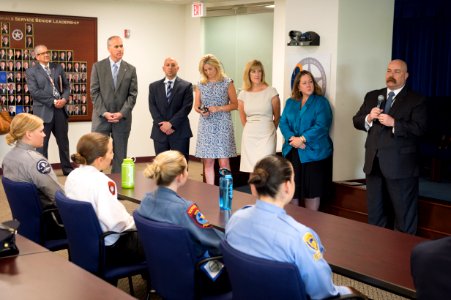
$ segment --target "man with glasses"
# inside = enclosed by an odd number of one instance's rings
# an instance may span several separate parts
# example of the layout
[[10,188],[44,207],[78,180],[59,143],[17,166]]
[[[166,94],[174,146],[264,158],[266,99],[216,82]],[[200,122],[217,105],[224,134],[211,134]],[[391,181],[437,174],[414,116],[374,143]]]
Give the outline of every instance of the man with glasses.
[[69,84],[64,71],[58,63],[50,63],[50,52],[45,45],[37,45],[34,50],[38,64],[26,70],[28,88],[33,99],[33,113],[43,119],[45,136],[43,148],[36,149],[48,159],[48,146],[51,132],[53,132],[59,149],[59,153],[62,170],[64,175],[68,175],[73,169],[69,157],[68,124],[68,115],[65,108],[69,94]]

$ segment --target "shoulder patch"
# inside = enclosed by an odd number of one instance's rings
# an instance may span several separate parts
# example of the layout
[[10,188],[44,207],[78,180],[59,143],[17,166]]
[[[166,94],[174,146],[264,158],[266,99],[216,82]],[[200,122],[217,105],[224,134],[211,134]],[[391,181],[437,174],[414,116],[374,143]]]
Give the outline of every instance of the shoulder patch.
[[113,196],[116,195],[116,186],[114,182],[112,181],[108,181],[108,188],[110,192]]
[[318,260],[322,258],[322,254],[319,248],[318,242],[316,240],[315,236],[310,232],[306,232],[303,237],[303,241],[308,247],[308,248],[314,252],[313,256],[314,260]]
[[187,211],[186,211],[188,215],[196,225],[202,228],[211,228],[212,226],[205,217],[200,211],[196,204],[193,204],[188,207]]
[[48,161],[44,159],[40,159],[36,164],[36,168],[39,173],[44,174],[49,174],[51,171],[52,170],[50,165]]

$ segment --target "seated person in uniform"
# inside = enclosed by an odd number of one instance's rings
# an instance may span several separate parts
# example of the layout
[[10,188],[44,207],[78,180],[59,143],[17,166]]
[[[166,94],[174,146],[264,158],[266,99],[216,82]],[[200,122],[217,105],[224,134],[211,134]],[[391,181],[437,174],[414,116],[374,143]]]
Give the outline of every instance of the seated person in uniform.
[[308,296],[312,299],[323,299],[340,295],[356,293],[354,289],[343,286],[335,286],[332,281],[332,273],[330,267],[323,257],[324,249],[317,234],[311,229],[297,222],[287,214],[283,207],[291,201],[295,189],[293,168],[290,162],[279,156],[272,155],[264,158],[258,162],[250,176],[249,182],[253,194],[259,197],[255,205],[245,207],[233,214],[226,226],[226,239],[231,246],[246,254],[270,260],[293,263],[297,266]]
[[[10,130],[6,137],[6,141],[8,145],[16,145],[3,157],[3,176],[13,181],[33,183],[36,187],[40,197],[42,209],[51,209],[56,208],[55,199],[55,192],[62,189],[52,168],[46,158],[35,149],[43,146],[45,134],[44,129],[43,120],[36,116],[26,113],[21,113],[14,117],[10,125]],[[46,228],[45,240],[65,238],[65,232],[57,210],[51,214],[45,214],[43,221]]]
[[[117,188],[115,182],[101,172],[110,167],[111,161],[113,157],[113,151],[112,140],[108,136],[94,132],[83,135],[78,142],[77,147],[77,152],[71,155],[71,159],[80,166],[68,175],[64,188],[67,196],[72,199],[91,203],[98,218],[103,232],[111,231],[120,232],[135,228],[134,220],[123,205],[117,198]],[[106,252],[107,263],[118,265],[144,261],[144,253],[136,231],[130,234],[120,235],[110,235],[105,238]]]
[[[151,220],[173,224],[184,227],[189,231],[193,242],[196,256],[199,260],[203,258],[220,255],[220,244],[223,238],[223,233],[214,228],[208,222],[200,211],[196,204],[183,198],[177,194],[178,189],[185,184],[188,178],[187,162],[183,154],[177,151],[172,150],[159,153],[153,161],[144,171],[144,175],[149,178],[153,179],[157,186],[156,190],[146,194],[146,195],[137,211],[142,216]],[[206,283],[210,286],[204,288],[211,291],[215,289],[219,292],[224,292],[230,288],[227,277],[221,275],[214,284]]]

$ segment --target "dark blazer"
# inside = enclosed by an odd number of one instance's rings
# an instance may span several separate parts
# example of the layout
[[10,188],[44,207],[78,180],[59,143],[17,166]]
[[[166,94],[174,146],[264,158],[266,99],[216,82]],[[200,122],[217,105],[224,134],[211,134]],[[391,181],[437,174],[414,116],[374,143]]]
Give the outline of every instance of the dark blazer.
[[[169,139],[189,138],[192,137],[192,133],[189,121],[188,116],[191,111],[193,103],[193,91],[192,84],[178,77],[177,77],[174,83],[171,98],[169,102],[167,100],[164,79],[154,82],[149,85],[149,109],[153,119],[153,124],[151,134],[151,138],[157,141],[163,142]],[[161,131],[158,124],[163,121],[169,121],[174,129],[174,133],[168,136]]]
[[[33,113],[43,119],[46,124],[52,120],[55,108],[54,103],[55,98],[53,95],[53,88],[49,77],[41,65],[38,63],[33,67],[29,68],[26,70],[28,87],[33,100]],[[56,63],[50,63],[49,65],[51,72],[52,79],[61,95],[61,97],[67,100],[70,92],[69,83],[61,66]],[[67,111],[63,108],[63,109],[67,117]]]
[[451,237],[447,237],[441,239],[423,242],[415,247],[412,252],[411,259],[411,269],[412,275],[417,292],[417,300],[431,300],[448,299],[451,294],[451,254]]
[[[395,119],[394,132],[391,127],[382,126],[377,120],[373,120],[373,126],[369,129],[365,145],[366,150],[365,155],[365,162],[363,170],[367,174],[371,173],[374,159],[378,153],[379,164],[382,172],[385,177],[392,179],[397,179],[413,177],[419,175],[418,161],[418,143],[419,137],[425,133],[427,122],[427,115],[424,97],[411,91],[405,86],[397,95],[389,113]],[[379,95],[387,96],[387,88],[367,92],[363,103],[359,110],[353,118],[354,128],[365,131],[365,118],[370,113],[371,109],[377,106],[377,99]]]

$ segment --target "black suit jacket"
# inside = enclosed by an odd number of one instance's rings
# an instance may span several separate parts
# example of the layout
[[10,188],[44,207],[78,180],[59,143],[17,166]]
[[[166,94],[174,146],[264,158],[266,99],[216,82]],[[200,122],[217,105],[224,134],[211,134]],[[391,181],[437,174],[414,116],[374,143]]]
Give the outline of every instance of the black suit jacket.
[[424,242],[418,245],[413,249],[411,257],[411,269],[412,275],[417,292],[417,300],[428,300],[449,299],[451,292],[451,254],[451,236],[437,240]]
[[[171,98],[169,102],[167,101],[164,79],[154,82],[149,85],[149,109],[153,119],[153,124],[151,134],[151,138],[157,141],[163,142],[168,139],[188,138],[192,137],[192,133],[189,121],[188,116],[191,111],[193,103],[193,91],[192,84],[178,77],[177,77],[174,83]],[[168,136],[159,129],[159,123],[165,121],[169,121],[174,129],[174,133]]]
[[[398,179],[419,176],[418,159],[418,142],[419,138],[426,131],[427,118],[425,102],[425,98],[411,91],[405,86],[397,95],[391,108],[389,114],[395,119],[394,132],[392,127],[383,126],[375,119],[371,128],[369,129],[365,145],[365,162],[363,170],[366,174],[370,173],[373,167],[374,157],[378,157],[381,170],[384,176],[391,179]],[[387,88],[367,92],[363,103],[359,110],[353,118],[354,128],[366,131],[365,124],[365,118],[377,104],[379,95],[387,96]]]

